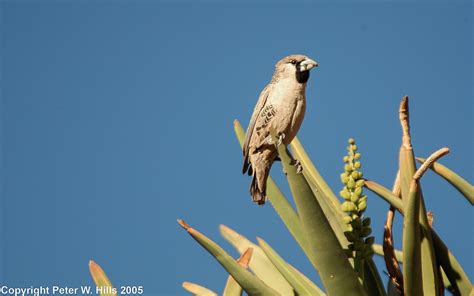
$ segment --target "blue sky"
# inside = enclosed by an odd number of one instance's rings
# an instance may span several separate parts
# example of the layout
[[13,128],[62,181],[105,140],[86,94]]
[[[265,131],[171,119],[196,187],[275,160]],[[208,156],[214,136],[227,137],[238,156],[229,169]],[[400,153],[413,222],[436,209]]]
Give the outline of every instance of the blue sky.
[[[234,251],[218,234],[218,224],[226,224],[250,238],[261,236],[285,258],[317,281],[317,276],[269,204],[261,207],[252,204],[248,191],[250,178],[241,175],[241,153],[232,130],[232,122],[236,117],[246,126],[259,93],[271,77],[276,60],[291,53],[304,53],[321,64],[312,74],[307,89],[308,109],[299,136],[322,174],[336,192],[340,189],[339,177],[347,138],[355,137],[361,150],[364,175],[390,187],[397,169],[397,156],[401,135],[397,111],[402,95],[410,95],[413,142],[417,156],[425,156],[446,145],[452,152],[441,161],[472,182],[473,147],[472,30],[472,6],[471,2],[330,4],[296,3],[292,4],[204,3],[114,2],[2,1],[1,6],[1,228],[1,279],[10,286],[71,285],[92,284],[86,264],[92,258],[102,265],[116,285],[144,285],[146,295],[182,295],[181,281],[196,282],[218,291],[222,290],[226,277],[224,270],[176,224],[176,218],[182,218],[236,255]],[[444,181],[429,172],[422,183],[428,209],[434,211],[434,226],[464,266],[472,280],[474,274],[472,212],[467,202]],[[372,217],[374,231],[380,243],[387,205],[370,194],[367,214]],[[289,192],[279,164],[271,171],[286,192]],[[397,217],[396,225],[400,231],[401,219]]]

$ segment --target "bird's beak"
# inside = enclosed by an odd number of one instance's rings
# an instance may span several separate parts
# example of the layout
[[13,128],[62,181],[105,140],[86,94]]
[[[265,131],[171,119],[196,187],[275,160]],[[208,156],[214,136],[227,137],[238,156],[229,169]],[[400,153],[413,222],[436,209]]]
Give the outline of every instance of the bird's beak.
[[306,71],[316,67],[318,67],[318,63],[315,61],[308,58],[307,58],[301,62],[300,65],[300,71]]

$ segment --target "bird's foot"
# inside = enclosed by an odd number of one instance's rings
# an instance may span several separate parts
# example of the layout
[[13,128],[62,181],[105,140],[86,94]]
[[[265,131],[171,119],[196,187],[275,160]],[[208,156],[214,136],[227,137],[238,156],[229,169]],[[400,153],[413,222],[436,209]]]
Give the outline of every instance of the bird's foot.
[[283,133],[281,133],[278,138],[277,144],[275,145],[280,146],[282,143],[283,145],[283,141],[285,138],[285,134]]
[[293,164],[296,168],[296,172],[297,174],[301,174],[303,171],[303,167],[299,160],[295,159],[294,158]]

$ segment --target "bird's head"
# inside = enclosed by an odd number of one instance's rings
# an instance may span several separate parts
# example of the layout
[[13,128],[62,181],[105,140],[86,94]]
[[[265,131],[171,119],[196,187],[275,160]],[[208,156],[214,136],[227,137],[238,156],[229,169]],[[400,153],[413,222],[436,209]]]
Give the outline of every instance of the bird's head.
[[318,67],[318,63],[315,61],[304,55],[295,54],[287,56],[282,59],[276,64],[275,75],[277,75],[279,79],[291,78],[295,78],[300,83],[306,83],[309,78],[309,73],[312,68]]

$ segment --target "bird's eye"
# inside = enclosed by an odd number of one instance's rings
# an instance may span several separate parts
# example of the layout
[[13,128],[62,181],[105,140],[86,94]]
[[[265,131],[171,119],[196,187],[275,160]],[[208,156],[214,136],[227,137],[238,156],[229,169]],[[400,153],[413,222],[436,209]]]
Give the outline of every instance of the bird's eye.
[[296,60],[290,60],[290,63],[294,65],[298,64],[297,63]]

